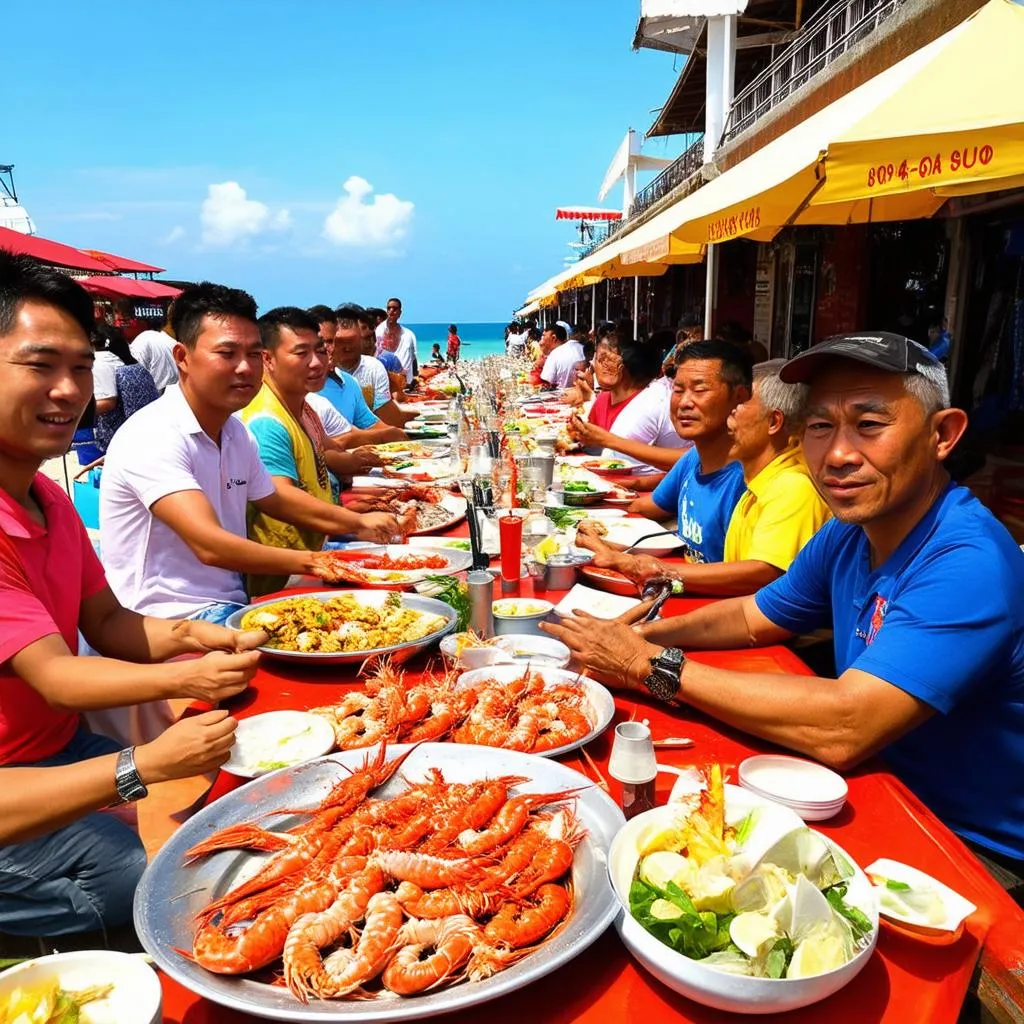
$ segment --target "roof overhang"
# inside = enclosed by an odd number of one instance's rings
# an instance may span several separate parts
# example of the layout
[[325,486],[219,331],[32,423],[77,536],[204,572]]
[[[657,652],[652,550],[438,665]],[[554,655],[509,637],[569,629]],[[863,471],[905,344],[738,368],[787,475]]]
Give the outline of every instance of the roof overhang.
[[641,13],[633,40],[633,49],[647,48],[676,53],[690,54],[696,46],[708,17],[742,14],[747,8],[748,0],[641,0]]

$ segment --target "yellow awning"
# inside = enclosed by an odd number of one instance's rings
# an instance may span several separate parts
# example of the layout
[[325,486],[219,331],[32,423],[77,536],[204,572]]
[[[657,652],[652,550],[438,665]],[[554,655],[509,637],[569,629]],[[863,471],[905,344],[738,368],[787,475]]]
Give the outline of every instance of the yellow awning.
[[514,314],[514,319],[521,320],[539,311],[541,307],[539,301],[531,301],[519,309]]
[[[930,61],[932,52],[945,46],[946,37],[941,37],[830,104],[701,187],[613,245],[624,266],[631,260],[698,261],[688,254],[706,245],[741,237],[767,241],[790,223],[804,223],[801,213],[822,189],[824,157],[833,138],[856,124],[896,92]],[[820,223],[830,223],[874,219],[866,208],[833,208]],[[938,203],[923,204],[930,214]]]
[[[891,91],[862,118],[835,135],[828,148],[825,183],[811,202],[812,206],[856,202],[876,204],[887,199],[890,211],[899,210],[901,198],[921,205],[931,189],[936,208],[944,195],[964,195],[1017,186],[1024,171],[1024,7],[1009,0],[990,0],[984,7],[924,50],[928,57],[900,87]],[[892,218],[874,215],[871,219],[897,219],[916,215],[899,212]]]

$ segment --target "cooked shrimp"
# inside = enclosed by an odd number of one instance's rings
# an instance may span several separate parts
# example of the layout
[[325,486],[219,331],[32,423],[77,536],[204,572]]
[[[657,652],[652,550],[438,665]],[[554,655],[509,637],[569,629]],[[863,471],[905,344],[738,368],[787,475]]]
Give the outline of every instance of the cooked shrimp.
[[502,807],[489,827],[481,832],[466,830],[459,834],[458,843],[468,853],[472,855],[483,853],[505,843],[522,830],[525,825],[531,810],[561,801],[573,797],[578,791],[574,789],[554,793],[540,794],[525,794],[511,798]]
[[[456,974],[469,959],[479,939],[479,928],[472,919],[463,914],[429,921],[412,919],[400,930],[398,942],[403,943],[383,972],[382,981],[387,989],[399,995],[408,996],[433,988],[455,979]],[[421,954],[432,948],[433,953],[424,958]]]
[[545,882],[530,896],[521,901],[506,902],[484,927],[484,937],[492,945],[519,949],[536,943],[550,933],[569,913],[572,903],[569,893],[563,886]]
[[[320,927],[321,920],[328,917],[343,901],[344,895],[326,913],[318,915],[306,925],[301,918],[290,930],[284,953],[285,980],[292,992],[305,1003],[311,994],[324,998],[338,998],[351,992],[377,975],[389,958],[403,922],[403,913],[393,893],[376,891],[363,903],[362,896],[364,889],[350,898],[350,905],[341,908],[327,928]],[[365,924],[354,947],[350,950],[341,950],[321,962],[319,950],[335,941],[365,915]],[[319,940],[332,936],[326,943]]]
[[436,889],[457,884],[475,882],[483,873],[481,867],[471,860],[450,860],[421,853],[399,850],[374,852],[369,862],[397,880],[410,881],[424,889]]
[[405,913],[414,918],[433,919],[462,914],[475,918],[496,914],[509,898],[508,892],[500,890],[483,891],[475,887],[455,886],[426,892],[410,882],[401,882],[395,894]]
[[[541,846],[529,864],[512,886],[518,896],[523,897],[535,892],[545,883],[556,881],[571,868],[575,849],[587,833],[575,816],[565,820],[566,812],[560,812],[553,820],[553,833]],[[559,819],[565,819],[563,824],[559,824]]]

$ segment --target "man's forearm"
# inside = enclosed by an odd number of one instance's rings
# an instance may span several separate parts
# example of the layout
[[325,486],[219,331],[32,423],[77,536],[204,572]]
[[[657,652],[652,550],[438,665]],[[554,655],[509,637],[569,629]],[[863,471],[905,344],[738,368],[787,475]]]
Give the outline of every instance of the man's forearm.
[[[851,712],[849,695],[841,680],[773,673],[750,673],[714,668],[688,659],[682,674],[678,700],[734,728],[834,765],[844,768],[870,751],[858,749],[856,718]],[[646,665],[637,665],[631,672],[633,686],[637,688],[640,674],[648,669]]]
[[620,453],[664,471],[670,470],[684,453],[687,449],[655,446],[635,440],[623,438],[610,432],[602,432],[606,435],[603,439],[604,446]]
[[116,754],[111,754],[64,766],[3,768],[0,775],[0,845],[23,842],[47,834],[117,801],[118,797],[115,784]]
[[362,521],[361,516],[342,507],[331,504],[314,497],[297,487],[290,486],[278,489],[279,509],[270,514],[292,524],[326,534],[354,532],[360,528]]
[[738,596],[752,594],[780,576],[782,572],[774,566],[758,560],[745,560],[736,562],[697,563],[674,567],[679,577],[684,581],[687,591],[718,596]]
[[200,648],[188,640],[187,634],[180,630],[176,631],[177,621],[144,616],[117,605],[91,632],[87,639],[93,647],[107,657],[138,663],[162,662],[183,654],[197,652]]
[[639,626],[638,630],[645,640],[666,647],[679,647],[683,649],[703,649],[724,650],[749,647],[757,642],[748,625],[744,612],[744,598],[736,598],[717,602],[684,615],[659,620]]

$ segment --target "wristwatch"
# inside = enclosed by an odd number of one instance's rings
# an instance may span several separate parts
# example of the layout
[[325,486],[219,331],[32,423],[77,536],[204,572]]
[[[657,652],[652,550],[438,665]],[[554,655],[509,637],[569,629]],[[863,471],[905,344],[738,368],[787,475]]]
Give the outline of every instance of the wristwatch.
[[650,659],[651,672],[643,679],[644,684],[654,697],[665,702],[672,702],[678,693],[681,685],[681,674],[686,659],[680,648],[664,648],[657,656]]
[[115,783],[117,791],[122,803],[134,802],[147,796],[148,791],[139,774],[134,759],[134,747],[129,747],[120,751],[117,758],[115,773]]

